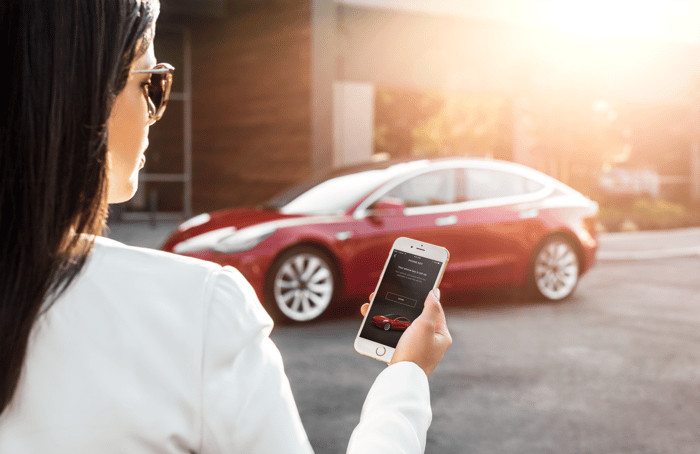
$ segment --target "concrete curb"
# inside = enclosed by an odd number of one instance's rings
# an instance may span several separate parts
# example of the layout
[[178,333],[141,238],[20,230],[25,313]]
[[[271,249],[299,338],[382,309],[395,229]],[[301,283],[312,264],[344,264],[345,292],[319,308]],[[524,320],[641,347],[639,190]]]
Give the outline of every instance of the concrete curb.
[[[635,261],[690,257],[700,257],[700,245],[683,247],[648,249],[638,249],[618,250],[614,248],[605,247],[608,242],[621,242],[616,246],[627,244],[631,241],[641,241],[648,245],[658,245],[657,238],[669,235],[669,231],[641,231],[637,232],[625,232],[605,233],[600,235],[600,246],[596,258],[598,262]],[[167,237],[178,226],[178,222],[159,222],[155,227],[143,222],[135,222],[133,223],[117,223],[110,226],[107,236],[118,241],[134,246],[145,247],[157,249]],[[674,230],[674,234],[696,236],[700,243],[700,227]]]
[[[700,227],[690,227],[681,229],[650,231],[603,233],[599,235],[600,247],[597,256],[598,261],[625,261],[648,260],[689,257],[700,257]],[[674,244],[664,248],[663,243],[675,238]],[[679,243],[689,245],[679,247]]]
[[700,227],[687,227],[685,228],[680,228],[668,230],[644,230],[621,232],[604,232],[599,234],[599,238],[604,239],[622,239],[620,240],[628,239],[653,238],[670,234],[695,235],[700,235]]
[[648,260],[672,258],[693,257],[700,257],[700,246],[691,247],[664,249],[641,251],[598,251],[596,258],[599,261],[629,261]]

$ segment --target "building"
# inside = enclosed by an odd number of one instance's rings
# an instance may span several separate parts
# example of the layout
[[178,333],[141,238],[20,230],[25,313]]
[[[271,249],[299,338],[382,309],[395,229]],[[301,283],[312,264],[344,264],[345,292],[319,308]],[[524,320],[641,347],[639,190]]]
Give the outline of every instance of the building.
[[[544,95],[565,100],[585,93],[617,103],[672,106],[678,111],[690,110],[693,88],[700,80],[700,47],[695,43],[616,37],[597,48],[567,34],[465,6],[489,2],[354,0],[163,0],[156,41],[157,58],[176,66],[175,83],[166,116],[152,128],[146,165],[137,197],[115,210],[124,219],[181,217],[226,207],[259,203],[287,186],[333,166],[369,159],[374,152],[374,118],[377,93],[386,88],[495,96],[508,100],[508,136],[493,155],[531,165],[566,180],[572,166],[565,156],[537,146],[532,135],[532,109]],[[682,139],[674,147],[688,147],[680,162],[696,163],[686,175],[672,175],[674,184],[689,185],[700,194],[700,147]],[[700,119],[686,116],[674,127],[691,131],[687,136],[692,138]],[[676,148],[659,151],[679,153]]]
[[311,58],[310,2],[300,0],[275,1],[162,0],[155,47],[158,60],[170,62],[176,67],[174,84],[166,115],[151,130],[146,166],[141,172],[139,190],[133,200],[116,209],[116,216],[125,219],[145,219],[154,214],[160,219],[187,217],[194,213],[264,200],[285,187],[311,175],[311,116],[310,112]]

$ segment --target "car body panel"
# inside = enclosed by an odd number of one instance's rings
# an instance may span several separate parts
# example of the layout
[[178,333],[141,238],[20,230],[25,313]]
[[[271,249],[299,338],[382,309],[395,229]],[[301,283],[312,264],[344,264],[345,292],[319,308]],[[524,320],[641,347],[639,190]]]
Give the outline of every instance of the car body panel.
[[[176,230],[162,246],[163,250],[174,251],[188,241],[192,242],[218,230],[224,235],[235,233],[242,235],[255,229],[268,229],[269,235],[248,250],[232,253],[216,252],[217,247],[202,247],[197,250],[187,250],[183,254],[238,268],[249,281],[260,297],[264,298],[266,277],[275,260],[291,248],[304,245],[322,250],[332,259],[340,277],[340,299],[365,297],[373,291],[394,240],[403,236],[439,245],[450,250],[450,259],[440,286],[445,289],[466,289],[499,284],[520,286],[526,283],[533,252],[550,235],[565,235],[579,251],[581,275],[593,266],[598,245],[597,235],[593,227],[598,208],[596,203],[554,179],[524,166],[494,160],[472,159],[431,160],[415,161],[397,169],[405,169],[405,174],[392,167],[389,177],[380,174],[376,183],[364,182],[372,189],[349,206],[345,212],[318,214],[285,214],[284,209],[238,208],[211,213],[202,224]],[[542,187],[529,193],[478,200],[459,200],[449,203],[373,211],[373,206],[402,183],[421,175],[438,170],[453,169],[458,173],[473,168],[494,169],[536,181]]]
[[386,316],[378,315],[372,318],[371,323],[375,326],[379,328],[386,329],[387,322],[390,326],[390,329],[395,330],[404,331],[411,325],[411,321],[407,318],[402,316],[398,316],[388,315]]

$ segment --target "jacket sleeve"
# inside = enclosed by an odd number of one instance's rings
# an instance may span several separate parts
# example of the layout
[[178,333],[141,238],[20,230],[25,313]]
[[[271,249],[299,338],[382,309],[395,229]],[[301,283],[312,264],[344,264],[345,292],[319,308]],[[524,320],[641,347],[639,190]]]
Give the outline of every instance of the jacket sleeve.
[[[215,275],[210,295],[205,297],[204,332],[201,413],[202,440],[199,452],[203,454],[241,452],[250,454],[271,453],[307,454],[313,452],[302,424],[283,366],[281,355],[269,337],[273,322],[261,305],[252,288],[238,271],[229,267],[225,267]],[[378,376],[368,394],[361,415],[360,422],[352,434],[347,453],[418,453],[424,451],[427,431],[431,421],[430,399],[427,376],[415,363],[402,362],[389,367]]]
[[378,376],[369,392],[362,409],[360,422],[351,436],[347,452],[351,454],[382,453],[423,453],[425,449],[427,433],[432,417],[427,376],[421,368],[412,362],[400,362],[388,367]]
[[204,316],[204,337],[202,373],[202,400],[201,409],[202,445],[199,451],[204,454],[213,453],[312,453],[312,449],[302,425],[289,383],[284,371],[280,353],[268,336],[272,327],[272,321],[260,304],[252,288],[238,271],[226,266],[215,277]]

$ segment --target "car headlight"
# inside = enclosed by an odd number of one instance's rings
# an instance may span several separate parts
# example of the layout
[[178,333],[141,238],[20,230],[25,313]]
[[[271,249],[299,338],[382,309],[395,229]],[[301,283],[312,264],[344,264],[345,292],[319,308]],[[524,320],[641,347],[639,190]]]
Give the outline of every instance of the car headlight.
[[236,231],[235,227],[228,227],[226,228],[218,229],[195,236],[175,245],[173,249],[174,253],[182,253],[195,252],[203,250],[210,249],[222,239],[231,236]]
[[195,252],[205,250],[212,250],[216,252],[227,253],[234,253],[248,250],[253,248],[276,231],[276,227],[265,225],[258,225],[238,230],[234,227],[228,227],[211,231],[188,239],[174,246],[173,251],[176,253],[182,253]]
[[184,231],[189,229],[193,227],[201,225],[209,221],[212,217],[207,213],[203,213],[189,219],[178,226],[178,231]]
[[234,253],[249,250],[253,248],[276,231],[275,227],[267,225],[260,225],[246,228],[237,231],[227,236],[220,239],[211,249],[217,252],[228,253]]

